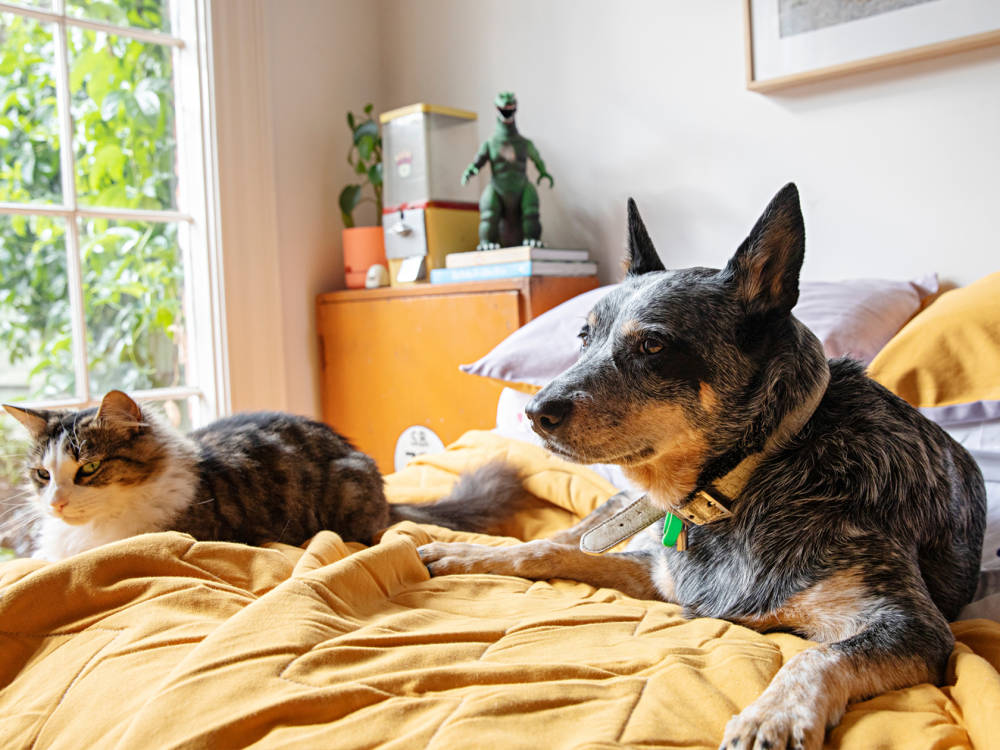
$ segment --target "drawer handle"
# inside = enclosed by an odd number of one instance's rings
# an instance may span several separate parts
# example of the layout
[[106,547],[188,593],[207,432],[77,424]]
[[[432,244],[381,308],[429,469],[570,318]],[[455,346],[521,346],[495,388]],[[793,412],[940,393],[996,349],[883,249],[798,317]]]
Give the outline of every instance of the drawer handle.
[[403,237],[413,234],[413,228],[401,221],[400,221],[390,227],[389,231]]

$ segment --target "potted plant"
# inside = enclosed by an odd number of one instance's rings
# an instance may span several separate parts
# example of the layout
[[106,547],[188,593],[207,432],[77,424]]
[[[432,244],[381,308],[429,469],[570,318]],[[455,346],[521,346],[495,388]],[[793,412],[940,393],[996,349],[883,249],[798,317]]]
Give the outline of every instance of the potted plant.
[[[345,228],[342,234],[346,286],[350,288],[364,287],[366,273],[371,266],[377,264],[386,265],[382,225],[356,227],[353,212],[362,203],[371,202],[375,204],[376,221],[381,223],[382,211],[382,142],[377,123],[373,116],[373,105],[369,102],[364,108],[364,119],[358,118],[349,110],[347,114],[347,123],[352,133],[352,143],[346,158],[361,182],[346,185],[340,193],[339,204]],[[365,185],[370,185],[372,195],[365,195]]]

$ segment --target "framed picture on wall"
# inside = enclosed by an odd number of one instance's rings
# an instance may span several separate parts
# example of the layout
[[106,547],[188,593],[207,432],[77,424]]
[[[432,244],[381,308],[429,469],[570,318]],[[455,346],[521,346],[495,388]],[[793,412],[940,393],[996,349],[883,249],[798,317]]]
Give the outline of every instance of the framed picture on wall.
[[849,3],[830,0],[745,0],[747,88],[764,92],[852,73],[1000,43],[1000,0],[855,0]]

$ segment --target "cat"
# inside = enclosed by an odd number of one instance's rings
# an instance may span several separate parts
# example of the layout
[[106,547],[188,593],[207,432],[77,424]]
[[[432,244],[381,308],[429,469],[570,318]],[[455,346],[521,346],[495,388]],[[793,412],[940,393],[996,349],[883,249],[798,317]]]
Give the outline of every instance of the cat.
[[[505,499],[516,501],[523,492],[516,470],[504,463],[491,463],[461,477],[449,496],[430,504],[389,504],[384,495],[383,480],[373,460],[324,423],[281,412],[246,413],[224,418],[185,435],[119,390],[108,392],[98,408],[64,411],[40,411],[4,404],[5,409],[28,429],[35,441],[26,461],[29,478],[35,490],[31,505],[40,523],[35,534],[35,557],[56,560],[137,534],[170,530],[185,532],[200,540],[240,542],[255,545],[279,541],[299,546],[322,529],[331,529],[346,540],[372,544],[386,527],[402,519],[488,533],[495,520],[484,505],[502,509]],[[497,504],[472,501],[486,495],[494,495]]]

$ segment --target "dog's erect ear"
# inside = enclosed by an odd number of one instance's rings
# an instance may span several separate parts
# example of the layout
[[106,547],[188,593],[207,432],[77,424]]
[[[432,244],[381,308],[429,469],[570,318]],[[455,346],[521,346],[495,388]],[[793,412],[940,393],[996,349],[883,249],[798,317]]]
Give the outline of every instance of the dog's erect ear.
[[122,391],[112,390],[105,395],[98,410],[96,420],[104,427],[127,429],[132,429],[144,425],[141,410],[137,403]]
[[738,293],[748,312],[752,314],[775,312],[789,313],[797,302],[799,291],[798,279],[804,256],[804,226],[797,189],[794,183],[789,183],[776,194],[722,273],[737,285]]
[[18,407],[10,404],[4,404],[3,407],[10,415],[16,419],[31,433],[32,437],[36,439],[45,433],[47,428],[49,412]]
[[627,252],[625,260],[626,273],[631,276],[639,275],[655,271],[661,271],[666,270],[658,256],[644,224],[639,214],[635,201],[629,197],[627,210],[628,216],[628,233]]

